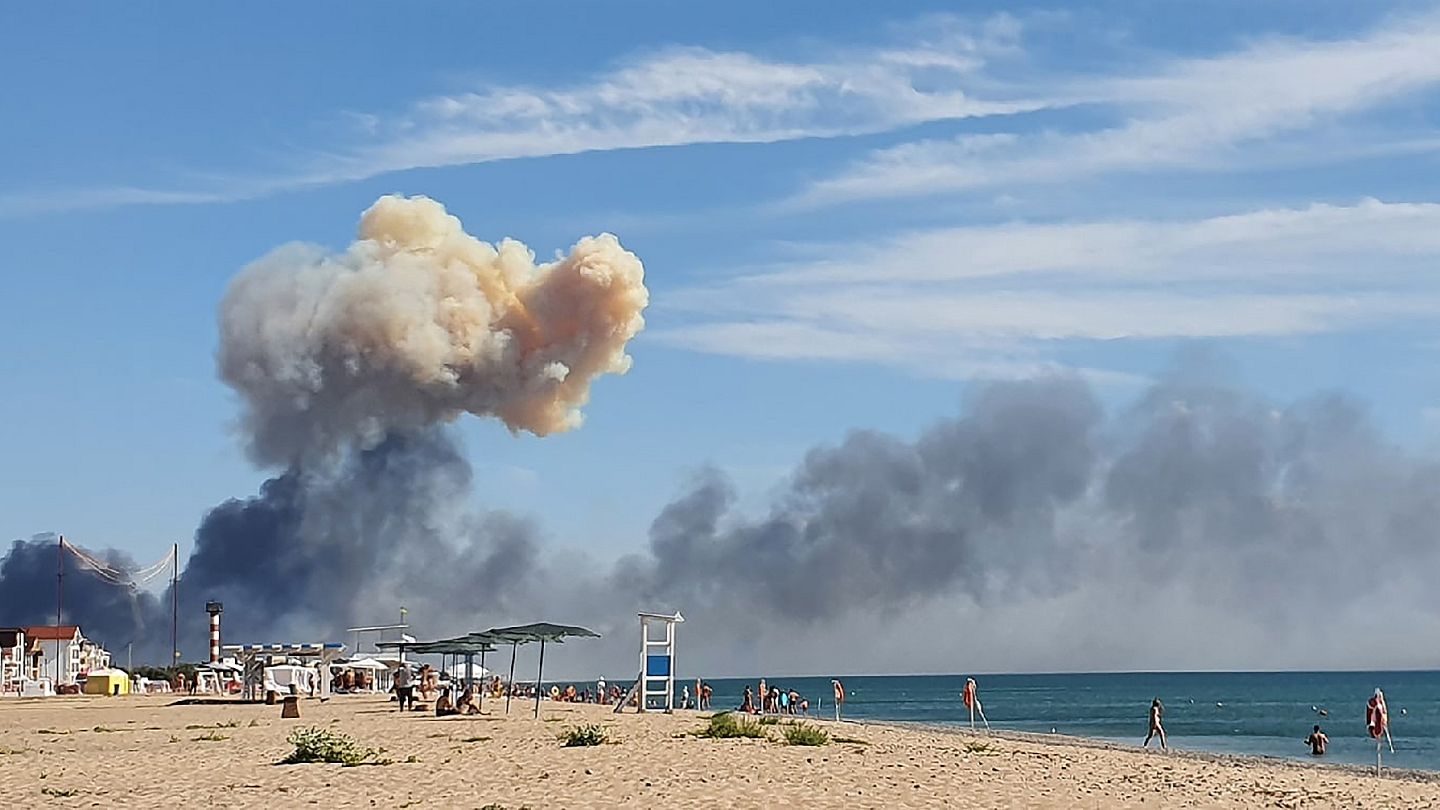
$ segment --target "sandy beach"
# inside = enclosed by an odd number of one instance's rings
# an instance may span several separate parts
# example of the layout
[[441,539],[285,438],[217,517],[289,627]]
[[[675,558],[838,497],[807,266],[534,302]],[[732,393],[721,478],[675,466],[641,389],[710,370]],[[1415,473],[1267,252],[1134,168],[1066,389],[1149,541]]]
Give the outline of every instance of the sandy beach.
[[[613,715],[606,707],[546,703],[535,721],[531,704],[487,705],[484,716],[437,718],[428,713],[399,715],[383,698],[357,697],[301,701],[301,719],[281,720],[280,707],[250,704],[175,706],[173,697],[114,698],[0,700],[0,806],[163,806],[502,807],[929,807],[1440,807],[1440,778],[1402,773],[1380,779],[1352,769],[1208,755],[1164,754],[1076,741],[1001,735],[984,736],[888,725],[812,721],[839,739],[822,747],[788,746],[770,725],[771,740],[708,740],[693,735],[705,722],[699,713]],[[381,752],[388,764],[348,767],[324,764],[279,765],[292,730],[309,725],[338,730]],[[561,729],[585,723],[603,724],[610,744],[568,749],[557,740]]]

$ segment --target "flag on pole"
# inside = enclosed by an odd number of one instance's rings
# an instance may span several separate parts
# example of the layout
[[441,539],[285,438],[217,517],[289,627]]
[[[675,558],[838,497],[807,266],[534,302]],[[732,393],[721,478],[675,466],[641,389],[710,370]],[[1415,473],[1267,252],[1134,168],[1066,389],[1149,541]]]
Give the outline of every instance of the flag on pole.
[[[1367,720],[1367,730],[1370,736],[1378,741],[1382,737],[1390,739],[1388,709],[1383,691],[1377,687],[1373,696],[1369,699],[1366,716]],[[1393,753],[1393,741],[1390,747]]]
[[978,713],[987,730],[989,729],[988,720],[984,714],[983,708],[978,698],[978,688],[976,682],[973,678],[968,677],[962,694],[962,702],[969,711],[971,728],[975,728],[975,715]]
[[1377,687],[1374,694],[1368,701],[1366,715],[1367,731],[1372,739],[1376,739],[1377,751],[1377,776],[1381,767],[1381,738],[1383,737],[1388,744],[1391,752],[1394,753],[1393,741],[1390,736],[1388,709],[1383,691]]

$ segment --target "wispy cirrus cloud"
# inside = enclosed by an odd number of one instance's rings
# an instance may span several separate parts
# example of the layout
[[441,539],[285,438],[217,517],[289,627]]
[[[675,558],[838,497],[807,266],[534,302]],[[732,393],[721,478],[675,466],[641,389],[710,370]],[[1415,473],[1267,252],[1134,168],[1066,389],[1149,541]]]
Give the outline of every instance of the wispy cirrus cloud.
[[[1440,86],[1440,13],[1390,21],[1360,36],[1339,40],[1272,39],[1208,58],[1176,60],[1137,74],[1074,78],[1051,90],[1052,96],[1115,111],[1120,121],[1114,125],[1091,129],[974,135],[916,141],[878,150],[834,175],[814,182],[788,203],[803,207],[846,201],[951,192],[1016,185],[1052,183],[1112,172],[1222,167],[1244,158],[1235,148],[1285,138]],[[1344,152],[1374,150],[1377,145],[1369,140],[1348,145]],[[1398,148],[1411,148],[1417,139],[1397,133]],[[1313,160],[1325,160],[1323,153],[1309,156]]]
[[796,261],[743,274],[727,282],[682,291],[656,302],[686,316],[688,323],[657,330],[650,338],[700,351],[761,359],[849,361],[934,371],[941,376],[994,376],[1007,368],[1028,369],[1054,360],[1052,342],[1202,338],[1270,338],[1335,332],[1440,316],[1440,284],[1432,271],[1440,257],[1440,205],[1367,201],[1351,206],[1320,205],[1178,221],[1136,219],[1079,223],[1013,223],[915,232],[884,240],[801,247]]
[[289,170],[256,171],[208,180],[201,187],[170,190],[139,188],[90,189],[0,196],[0,212],[109,205],[234,200],[265,196],[286,190],[360,180],[398,171],[590,152],[719,143],[759,143],[872,134],[928,122],[1013,114],[1045,108],[1052,100],[1017,92],[983,75],[991,61],[1018,55],[1019,22],[1005,14],[971,24],[952,18],[936,18],[922,36],[912,33],[901,47],[833,48],[825,59],[779,59],[752,52],[674,46],[639,55],[598,74],[561,85],[487,84],[470,91],[424,98],[399,111],[346,113],[347,131],[338,142],[318,145],[313,155]]

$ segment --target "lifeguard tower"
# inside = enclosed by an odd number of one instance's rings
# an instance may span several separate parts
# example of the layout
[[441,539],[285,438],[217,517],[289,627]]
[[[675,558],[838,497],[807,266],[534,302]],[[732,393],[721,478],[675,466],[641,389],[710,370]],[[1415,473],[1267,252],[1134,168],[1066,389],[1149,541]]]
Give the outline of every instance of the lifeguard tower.
[[642,644],[641,676],[637,685],[639,689],[638,712],[644,712],[650,709],[662,709],[667,713],[673,712],[675,696],[674,687],[675,672],[674,661],[676,625],[685,621],[678,611],[671,615],[643,612],[638,614],[641,626]]

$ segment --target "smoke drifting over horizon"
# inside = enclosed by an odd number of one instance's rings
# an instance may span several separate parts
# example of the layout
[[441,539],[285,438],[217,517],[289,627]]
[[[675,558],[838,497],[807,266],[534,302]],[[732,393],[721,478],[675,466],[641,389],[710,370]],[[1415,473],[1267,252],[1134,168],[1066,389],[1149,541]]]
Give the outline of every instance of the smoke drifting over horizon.
[[[843,648],[879,638],[894,649],[896,628],[913,628],[908,649],[923,659],[889,665],[954,671],[979,659],[991,667],[1118,668],[1232,666],[1425,664],[1401,638],[1436,624],[1440,601],[1427,574],[1440,559],[1431,532],[1440,522],[1440,466],[1392,448],[1371,428],[1358,404],[1334,394],[1276,409],[1235,388],[1179,372],[1108,421],[1085,383],[1059,377],[982,386],[961,416],[937,422],[912,442],[870,431],[853,431],[840,445],[810,451],[761,517],[734,513],[735,491],[719,473],[706,470],[652,525],[648,554],[632,562],[625,586],[721,620],[737,638],[779,636],[749,655],[804,661],[816,652],[795,648],[795,639],[815,635]],[[986,627],[986,618],[1022,616],[1027,626]],[[948,665],[923,658],[931,647],[949,651]]]
[[[182,649],[193,660],[205,649],[202,601],[225,600],[226,638],[250,641],[337,639],[340,630],[402,603],[426,618],[425,636],[538,618],[580,622],[621,637],[570,653],[621,674],[634,662],[633,626],[636,609],[684,610],[684,670],[710,674],[797,671],[1433,665],[1408,638],[1440,629],[1440,596],[1427,575],[1440,560],[1431,532],[1440,522],[1440,464],[1389,446],[1353,401],[1331,394],[1276,408],[1243,389],[1184,366],[1123,410],[1107,415],[1086,382],[1066,376],[976,385],[959,415],[939,420],[912,440],[864,430],[807,453],[761,515],[741,513],[732,483],[705,469],[652,522],[648,547],[612,566],[546,553],[540,529],[526,519],[470,507],[472,471],[445,424],[467,412],[541,435],[574,428],[594,377],[627,369],[626,344],[641,328],[646,296],[640,262],[609,235],[583,240],[567,258],[536,268],[524,247],[477,243],[432,200],[383,198],[362,219],[360,241],[336,257],[308,248],[283,248],[241,272],[221,306],[220,376],[244,396],[247,446],[257,464],[284,468],[253,497],[223,503],[205,515],[180,582]],[[114,647],[131,641],[154,661],[168,657],[168,599],[126,592],[80,575],[66,577],[66,616]],[[15,544],[0,565],[0,621],[53,622],[54,544]]]

